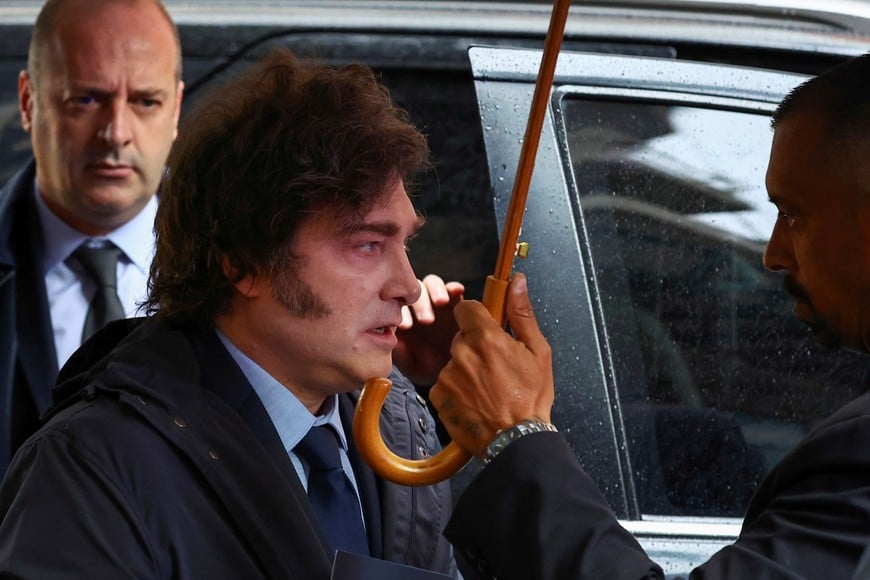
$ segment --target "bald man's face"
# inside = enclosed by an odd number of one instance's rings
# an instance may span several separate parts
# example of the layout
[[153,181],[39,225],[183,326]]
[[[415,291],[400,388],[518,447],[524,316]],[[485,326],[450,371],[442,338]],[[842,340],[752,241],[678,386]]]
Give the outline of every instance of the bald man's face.
[[40,192],[47,205],[69,225],[91,236],[118,228],[136,215],[156,192],[177,127],[183,86],[176,77],[178,48],[172,29],[154,2],[115,3],[98,7],[87,6],[88,19],[76,17],[88,2],[84,0],[66,6],[56,20],[56,34],[52,45],[45,47],[37,80],[22,72],[19,82],[19,100],[23,126],[31,135]]

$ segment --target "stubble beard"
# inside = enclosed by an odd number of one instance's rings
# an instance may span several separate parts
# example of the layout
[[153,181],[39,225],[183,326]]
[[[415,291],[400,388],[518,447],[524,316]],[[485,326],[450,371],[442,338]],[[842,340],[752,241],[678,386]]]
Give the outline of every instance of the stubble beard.
[[809,313],[809,318],[799,318],[799,321],[809,327],[815,336],[817,340],[822,346],[834,349],[839,348],[842,344],[842,339],[840,335],[833,331],[827,321],[818,313],[808,292],[798,283],[792,277],[787,275],[784,279],[783,284],[785,290],[790,295],[799,303],[803,304],[807,309]]

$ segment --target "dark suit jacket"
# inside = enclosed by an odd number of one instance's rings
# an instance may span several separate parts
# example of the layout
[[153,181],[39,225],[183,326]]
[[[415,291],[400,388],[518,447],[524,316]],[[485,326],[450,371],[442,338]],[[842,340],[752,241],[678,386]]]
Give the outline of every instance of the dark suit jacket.
[[43,238],[33,195],[35,164],[32,162],[11,179],[0,192],[0,476],[1,478],[14,452],[37,428],[39,415],[48,409],[58,369],[44,279],[40,269],[43,253]]
[[[44,427],[21,448],[0,488],[0,572],[28,578],[291,578],[313,580],[329,578],[330,560],[317,519],[266,411],[229,354],[211,331],[181,331],[155,321],[127,320],[111,324],[84,345],[63,369],[56,395],[61,401]],[[449,485],[410,490],[381,481],[363,464],[351,440],[350,458],[357,476],[372,552],[377,557],[448,573],[455,571],[450,547],[440,533],[450,506]],[[420,432],[415,411],[405,389],[393,389],[394,406],[403,417],[387,417],[388,428],[415,433],[414,443],[433,453],[436,439]],[[343,395],[340,410],[344,423],[350,420],[354,401]]]
[[[649,559],[631,535],[620,527],[591,479],[582,471],[564,439],[557,433],[530,434],[511,444],[483,471],[461,497],[445,533],[460,555],[474,563],[483,576],[509,580],[604,578],[608,580],[662,578],[661,569]],[[846,405],[820,425],[770,472],[752,498],[739,539],[693,571],[692,579],[851,579],[870,537],[870,392]]]

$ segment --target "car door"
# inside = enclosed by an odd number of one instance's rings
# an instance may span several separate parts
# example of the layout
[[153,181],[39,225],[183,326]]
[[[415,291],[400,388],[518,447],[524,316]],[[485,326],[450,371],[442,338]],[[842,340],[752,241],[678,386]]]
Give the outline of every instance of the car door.
[[[553,418],[621,521],[669,574],[684,574],[737,535],[744,510],[761,477],[819,420],[866,388],[865,365],[855,354],[824,352],[794,318],[779,276],[763,270],[762,254],[777,213],[765,191],[764,178],[771,139],[770,115],[789,90],[807,77],[768,70],[654,58],[563,52],[560,57],[529,193],[521,240],[530,243],[529,257],[515,266],[527,274],[538,319],[552,346],[557,390]],[[541,52],[474,46],[469,52],[475,80],[497,218],[504,224]]]

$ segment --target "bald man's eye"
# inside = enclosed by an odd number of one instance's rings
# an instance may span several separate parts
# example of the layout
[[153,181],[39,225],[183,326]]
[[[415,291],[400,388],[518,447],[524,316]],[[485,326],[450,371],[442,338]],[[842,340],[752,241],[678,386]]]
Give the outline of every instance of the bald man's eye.
[[76,95],[72,96],[68,99],[68,103],[74,106],[88,106],[96,102],[96,96],[89,94],[85,95]]

